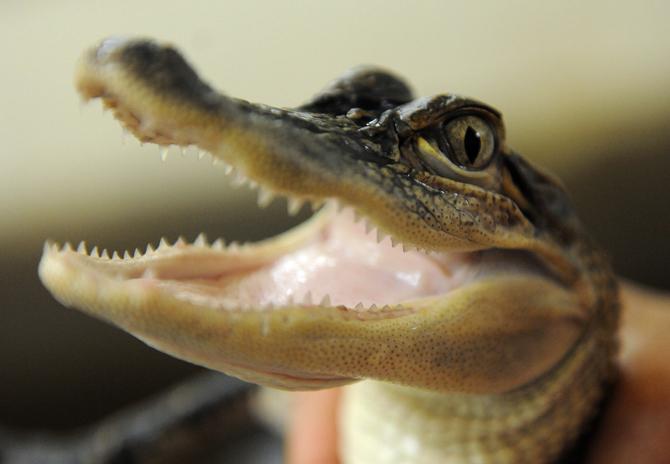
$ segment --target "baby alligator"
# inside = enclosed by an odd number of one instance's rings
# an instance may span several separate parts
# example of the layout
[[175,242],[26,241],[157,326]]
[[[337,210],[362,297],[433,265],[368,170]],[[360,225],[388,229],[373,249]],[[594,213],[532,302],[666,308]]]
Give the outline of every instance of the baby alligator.
[[383,70],[365,67],[348,71],[309,102],[295,109],[274,108],[224,96],[205,83],[174,48],[146,40],[108,39],[82,56],[75,83],[84,99],[98,98],[139,141],[184,147],[194,145],[259,190],[259,205],[267,205],[275,195],[285,196],[292,214],[306,202],[324,206],[310,220],[290,231],[258,243],[226,246],[221,240],[167,243],[123,256],[47,243],[39,270],[42,281],[59,301],[117,325],[165,353],[266,386],[296,391],[347,385],[341,410],[340,450],[343,463],[547,463],[556,461],[574,442],[593,417],[613,375],[619,307],[617,286],[605,256],[587,236],[559,182],[527,162],[507,146],[500,113],[483,103],[451,94],[416,99],[404,81]]

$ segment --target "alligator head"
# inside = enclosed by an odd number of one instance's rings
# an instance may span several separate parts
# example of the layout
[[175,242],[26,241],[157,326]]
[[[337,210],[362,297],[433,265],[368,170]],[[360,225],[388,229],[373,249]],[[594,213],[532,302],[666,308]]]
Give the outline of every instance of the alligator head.
[[40,277],[53,294],[63,303],[113,323],[163,352],[261,384],[290,389],[323,388],[369,378],[439,391],[504,392],[528,383],[554,367],[577,342],[593,312],[594,291],[578,252],[582,232],[561,186],[507,148],[501,114],[483,103],[449,94],[415,99],[407,85],[395,75],[376,68],[356,68],[336,80],[311,101],[295,109],[274,108],[224,96],[205,84],[175,49],[146,40],[107,39],[82,57],[75,82],[84,99],[100,98],[122,124],[141,141],[162,145],[197,146],[259,188],[259,204],[266,204],[276,195],[286,197],[292,213],[305,202],[326,203],[314,217],[292,230],[258,243],[226,247],[221,241],[166,244],[124,258],[47,243],[40,266]]

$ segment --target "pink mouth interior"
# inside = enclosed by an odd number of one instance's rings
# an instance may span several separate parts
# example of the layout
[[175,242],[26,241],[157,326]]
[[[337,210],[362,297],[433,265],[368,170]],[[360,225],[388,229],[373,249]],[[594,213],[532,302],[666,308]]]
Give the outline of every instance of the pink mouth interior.
[[367,307],[371,305],[395,305],[404,301],[448,292],[474,276],[478,267],[470,265],[476,260],[477,254],[430,255],[416,251],[404,252],[400,246],[392,247],[388,237],[378,244],[374,233],[366,233],[363,225],[354,221],[352,212],[348,210],[337,215],[317,234],[300,247],[263,266],[241,272],[219,274],[211,277],[205,276],[161,280],[159,285],[178,298],[209,306],[231,308],[259,308],[271,306],[285,306],[292,301],[302,303],[310,293],[312,303],[319,303],[327,295],[330,300],[329,305],[342,305],[352,308],[360,303]]

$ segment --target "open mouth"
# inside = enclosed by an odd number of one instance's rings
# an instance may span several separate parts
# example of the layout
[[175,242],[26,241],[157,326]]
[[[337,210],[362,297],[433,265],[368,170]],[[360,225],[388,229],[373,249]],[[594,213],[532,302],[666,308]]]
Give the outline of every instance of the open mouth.
[[[391,235],[385,233],[355,208],[332,198],[307,222],[279,236],[259,243],[227,246],[220,239],[211,244],[202,235],[190,244],[182,239],[171,245],[162,239],[157,249],[149,245],[146,252],[102,254],[95,248],[89,253],[82,243],[76,253],[69,246],[62,249],[55,245],[48,247],[48,253],[59,253],[68,260],[76,260],[93,272],[136,283],[169,294],[173,299],[227,311],[240,311],[278,309],[293,305],[339,307],[361,318],[378,317],[394,317],[411,312],[413,300],[444,295],[496,269],[496,261],[503,260],[521,270],[525,267],[533,271],[536,265],[527,253],[514,251],[438,252],[420,250],[399,242]],[[172,145],[184,148],[193,145],[208,148],[211,142],[182,122],[176,123],[159,100],[154,111],[148,111],[115,87],[124,70],[110,56],[123,46],[123,40],[109,39],[89,54],[77,77],[78,90],[85,100],[101,99],[104,107],[112,110],[116,119],[141,142],[157,144],[165,151]],[[235,177],[237,185],[246,183],[259,190],[258,205],[265,208],[279,193],[249,178],[223,160],[220,153],[212,153],[212,160],[225,165],[225,172]],[[306,201],[324,202],[323,198],[287,195],[288,212],[294,215]],[[183,75],[184,83],[196,77]]]
[[[313,217],[290,231],[257,243],[225,245],[221,239],[210,243],[201,235],[192,244],[180,239],[172,245],[164,241],[132,254],[90,250],[82,243],[76,248],[48,243],[40,265],[40,277],[59,300],[119,325],[148,343],[174,355],[260,383],[287,388],[317,388],[349,382],[372,371],[377,378],[400,376],[426,386],[438,383],[427,364],[437,362],[431,352],[443,344],[439,330],[457,309],[491,305],[490,299],[477,304],[477,286],[507,289],[503,298],[518,298],[514,289],[533,288],[538,297],[549,290],[560,292],[560,303],[568,298],[544,262],[523,247],[497,246],[515,240],[521,245],[534,244],[530,225],[509,199],[472,186],[460,192],[438,191],[437,187],[459,185],[453,178],[422,175],[413,180],[405,164],[376,160],[368,153],[386,144],[378,139],[362,140],[355,113],[346,124],[336,117],[270,108],[222,97],[204,83],[175,51],[149,43],[108,40],[85,55],[77,75],[77,88],[86,100],[98,98],[138,140],[165,146],[196,146],[227,166],[226,171],[259,189],[259,206],[265,206],[276,196],[287,197],[289,213],[296,213],[306,201],[324,205]],[[421,139],[433,165],[447,173],[435,150]],[[402,364],[401,352],[418,353],[426,359]],[[320,356],[326,352],[343,354],[326,368]],[[332,154],[339,145],[352,152],[351,157]],[[308,340],[311,352],[296,353]],[[474,214],[493,205],[496,213]],[[505,233],[496,232],[496,220],[506,227]],[[461,302],[450,306],[450,298],[458,293]],[[485,173],[492,180],[486,185],[497,185],[501,182]],[[351,363],[359,359],[365,373]],[[427,251],[427,243],[441,244]],[[468,173],[460,168],[454,178]],[[421,361],[426,363],[422,380]]]

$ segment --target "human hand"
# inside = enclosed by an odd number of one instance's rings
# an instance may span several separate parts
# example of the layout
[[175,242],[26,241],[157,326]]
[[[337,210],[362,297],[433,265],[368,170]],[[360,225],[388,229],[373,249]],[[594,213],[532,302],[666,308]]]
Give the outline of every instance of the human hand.
[[[670,459],[670,296],[656,293],[627,283],[622,290],[623,308],[621,334],[621,353],[619,357],[622,375],[591,450],[588,464],[667,464]],[[337,464],[337,414],[341,389],[331,389],[317,392],[297,393],[290,424],[286,448],[288,464]]]

